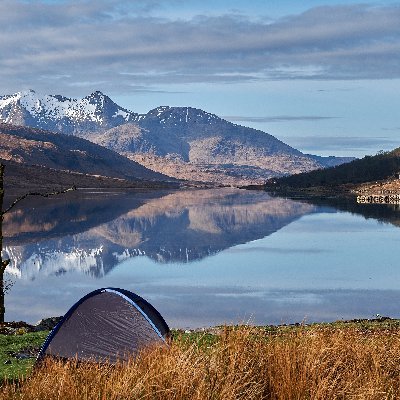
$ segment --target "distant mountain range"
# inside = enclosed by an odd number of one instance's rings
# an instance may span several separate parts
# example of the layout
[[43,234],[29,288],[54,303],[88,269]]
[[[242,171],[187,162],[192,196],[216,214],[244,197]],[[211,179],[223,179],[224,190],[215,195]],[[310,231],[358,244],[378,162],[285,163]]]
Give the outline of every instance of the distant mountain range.
[[10,124],[34,127],[68,135],[83,137],[135,161],[154,171],[178,178],[201,181],[209,181],[227,184],[260,183],[271,177],[298,173],[340,164],[351,160],[351,158],[330,157],[320,157],[304,154],[267,133],[235,124],[199,109],[188,107],[159,107],[144,114],[135,113],[119,106],[107,96],[98,91],[80,100],[72,99],[57,95],[39,95],[33,90],[0,97],[0,121]]

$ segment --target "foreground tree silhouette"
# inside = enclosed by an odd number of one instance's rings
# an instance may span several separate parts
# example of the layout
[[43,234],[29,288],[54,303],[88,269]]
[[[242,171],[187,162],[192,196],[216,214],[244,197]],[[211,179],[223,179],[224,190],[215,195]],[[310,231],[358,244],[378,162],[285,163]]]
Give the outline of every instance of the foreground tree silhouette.
[[5,165],[0,162],[0,323],[4,322],[5,310],[5,301],[4,303],[5,293],[7,288],[5,284],[4,278],[4,274],[6,269],[10,262],[10,259],[3,260],[3,256],[2,252],[3,246],[3,233],[2,228],[4,215],[8,212],[20,202],[24,199],[29,196],[37,196],[48,197],[76,190],[76,186],[63,190],[47,193],[31,192],[27,193],[22,196],[18,197],[7,209],[3,210],[4,196],[4,177]]
[[0,322],[4,322],[4,316],[5,312],[4,299],[5,290],[4,279],[4,273],[6,268],[10,261],[11,260],[3,260],[2,255],[2,243],[3,239],[2,224],[4,215],[2,211],[3,210],[4,192],[4,182],[3,184],[4,170],[5,168],[3,164],[0,164]]

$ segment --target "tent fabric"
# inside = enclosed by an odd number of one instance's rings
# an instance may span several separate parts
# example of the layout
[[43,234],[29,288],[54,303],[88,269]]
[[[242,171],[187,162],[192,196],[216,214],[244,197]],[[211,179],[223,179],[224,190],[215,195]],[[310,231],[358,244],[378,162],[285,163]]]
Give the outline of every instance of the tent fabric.
[[157,310],[149,303],[138,295],[123,289],[113,288],[103,288],[90,293],[77,302],[67,313],[49,335],[38,356],[39,362],[46,356],[52,356],[61,358],[94,361],[107,361],[114,363],[118,360],[125,360],[133,354],[137,354],[140,350],[151,345],[164,344],[169,331],[168,326]]

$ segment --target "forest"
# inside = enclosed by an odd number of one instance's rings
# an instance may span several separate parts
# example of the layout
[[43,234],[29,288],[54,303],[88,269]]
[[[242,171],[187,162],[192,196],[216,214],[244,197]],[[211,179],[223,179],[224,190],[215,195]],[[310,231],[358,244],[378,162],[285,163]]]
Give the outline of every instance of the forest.
[[320,169],[308,172],[270,180],[266,183],[267,187],[271,186],[297,188],[305,188],[321,186],[334,186],[346,184],[357,184],[374,181],[378,181],[393,178],[400,172],[400,148],[397,149],[387,152],[380,151],[374,156],[367,155],[361,159],[356,159],[351,162],[325,169]]

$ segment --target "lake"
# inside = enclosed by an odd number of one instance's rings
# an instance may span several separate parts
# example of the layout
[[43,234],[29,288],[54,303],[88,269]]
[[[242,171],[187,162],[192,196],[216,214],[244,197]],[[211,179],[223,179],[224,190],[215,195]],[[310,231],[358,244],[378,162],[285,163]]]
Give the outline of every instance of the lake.
[[117,191],[83,190],[48,199],[36,198],[25,200],[4,217],[4,254],[12,260],[5,277],[14,284],[6,295],[6,320],[22,320],[33,323],[44,317],[62,315],[82,296],[99,287],[121,287],[132,291],[145,298],[157,308],[171,327],[192,328],[235,323],[269,324],[324,321],[359,318],[373,318],[378,314],[400,319],[400,269],[398,259],[400,244],[400,211],[398,206],[357,204],[355,198],[346,200],[324,199],[313,200],[280,198],[263,192],[227,188],[223,189],[167,191]]

